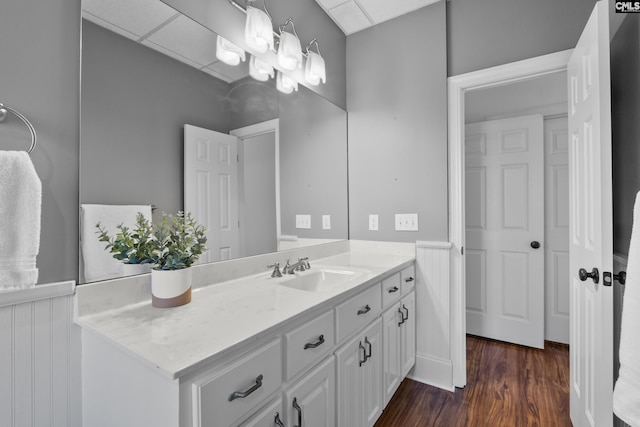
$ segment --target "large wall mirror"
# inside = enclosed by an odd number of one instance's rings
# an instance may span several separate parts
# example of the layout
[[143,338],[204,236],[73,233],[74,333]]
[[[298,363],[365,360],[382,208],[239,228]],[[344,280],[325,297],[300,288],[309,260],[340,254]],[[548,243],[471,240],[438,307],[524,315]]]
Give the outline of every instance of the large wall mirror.
[[[210,157],[216,158],[222,153],[215,146],[216,136],[235,135],[236,166],[233,191],[222,199],[219,193],[208,195],[214,199],[211,210],[222,203],[231,204],[220,211],[236,213],[233,217],[198,218],[203,212],[192,212],[197,219],[212,229],[223,223],[225,227],[237,227],[235,247],[231,249],[210,238],[209,250],[203,261],[210,262],[344,239],[348,238],[347,164],[347,120],[345,111],[301,85],[298,92],[283,94],[276,90],[274,81],[260,82],[249,77],[247,62],[233,67],[215,60],[216,34],[158,0],[83,0],[80,179],[80,205],[154,205],[153,221],[157,221],[163,212],[174,213],[185,209],[185,198],[202,197],[188,181],[193,170],[190,155],[185,156],[185,146],[191,139],[196,144],[211,135]],[[81,257],[86,243],[97,242],[94,224],[81,224]],[[86,282],[110,278],[84,270],[89,263],[81,260],[80,282]]]

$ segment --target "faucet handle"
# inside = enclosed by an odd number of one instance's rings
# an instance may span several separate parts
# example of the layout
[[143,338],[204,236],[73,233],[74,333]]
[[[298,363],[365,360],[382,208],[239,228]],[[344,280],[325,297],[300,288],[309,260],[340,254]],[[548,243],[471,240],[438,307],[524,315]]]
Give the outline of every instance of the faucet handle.
[[282,274],[279,267],[279,263],[277,262],[276,262],[272,265],[268,265],[267,268],[274,268],[274,269],[271,275],[272,278],[278,277],[282,277]]

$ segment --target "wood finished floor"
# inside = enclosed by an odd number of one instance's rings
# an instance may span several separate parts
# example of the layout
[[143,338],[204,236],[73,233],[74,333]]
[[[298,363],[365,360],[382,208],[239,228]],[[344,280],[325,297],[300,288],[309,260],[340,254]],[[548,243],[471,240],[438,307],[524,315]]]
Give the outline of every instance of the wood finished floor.
[[556,427],[571,426],[569,411],[569,350],[567,345],[545,342],[545,351],[471,336],[467,336],[467,386],[452,393],[407,379],[401,385],[374,427],[425,427],[429,426],[460,427],[519,427],[523,426]]

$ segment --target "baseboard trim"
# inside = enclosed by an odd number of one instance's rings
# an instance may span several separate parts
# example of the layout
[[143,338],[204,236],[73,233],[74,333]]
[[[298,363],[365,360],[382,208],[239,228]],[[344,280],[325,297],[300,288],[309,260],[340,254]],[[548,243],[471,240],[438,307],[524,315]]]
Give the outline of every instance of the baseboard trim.
[[416,364],[407,377],[419,382],[446,390],[452,392],[456,391],[452,382],[453,374],[453,366],[451,361],[436,358],[422,354],[416,354]]

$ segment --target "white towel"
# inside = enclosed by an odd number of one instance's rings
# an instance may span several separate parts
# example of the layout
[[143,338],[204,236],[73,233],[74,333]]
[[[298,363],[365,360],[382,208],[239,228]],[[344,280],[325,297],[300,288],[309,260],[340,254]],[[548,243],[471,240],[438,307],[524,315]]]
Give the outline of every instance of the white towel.
[[619,358],[620,362],[619,377],[614,388],[613,401],[613,410],[619,418],[631,426],[640,426],[640,339],[638,339],[638,326],[640,322],[640,193],[638,193],[635,200],[633,226],[628,257],[627,273],[623,304]]
[[99,241],[96,224],[100,224],[113,237],[118,231],[116,227],[121,224],[130,228],[135,227],[137,213],[142,212],[146,219],[151,220],[151,205],[112,205],[82,204],[81,209],[81,282],[85,283],[125,276],[123,263],[113,258],[112,254],[105,249],[106,243]]
[[36,266],[36,257],[39,251],[40,239],[42,186],[28,153],[24,151],[0,151],[0,290],[21,289],[35,286],[38,278],[38,270]]

